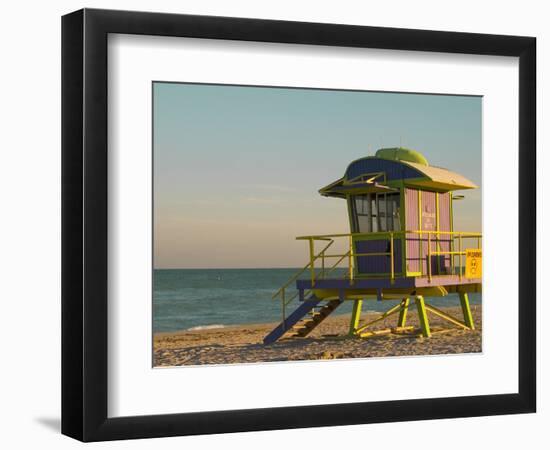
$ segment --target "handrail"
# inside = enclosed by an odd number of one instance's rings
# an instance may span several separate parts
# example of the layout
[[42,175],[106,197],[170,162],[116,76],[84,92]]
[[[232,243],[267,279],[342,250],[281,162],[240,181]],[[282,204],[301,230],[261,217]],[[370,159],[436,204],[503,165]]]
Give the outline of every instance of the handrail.
[[[394,239],[411,239],[410,235],[419,235],[419,240],[427,243],[428,251],[424,256],[424,244],[419,247],[420,255],[419,260],[426,262],[421,265],[420,273],[431,279],[433,275],[432,256],[443,255],[449,255],[451,260],[451,273],[455,274],[455,256],[461,257],[458,268],[458,276],[462,279],[465,269],[462,263],[462,258],[465,254],[462,243],[463,239],[477,239],[477,248],[481,248],[482,232],[472,232],[432,230],[405,230],[401,231],[388,231],[361,233],[345,233],[304,236],[298,236],[296,240],[308,240],[310,248],[310,264],[303,270],[310,268],[312,287],[316,280],[313,264],[320,254],[313,258],[313,245],[314,241],[349,237],[349,251],[344,254],[330,254],[322,253],[323,261],[323,268],[322,273],[326,275],[324,269],[324,258],[340,258],[336,265],[340,264],[344,258],[348,257],[348,277],[353,283],[354,273],[353,265],[355,257],[380,256],[390,256],[389,276],[393,283],[395,276],[395,256]],[[354,239],[362,239],[369,240],[378,240],[383,239],[389,241],[390,251],[384,252],[354,253],[353,248]],[[432,250],[432,242],[436,243],[437,249],[445,241],[449,241],[453,251]],[[456,239],[458,242],[459,251],[454,251]]]
[[[309,264],[303,268],[296,274],[271,297],[274,299],[281,293],[284,297],[284,292],[288,286],[298,278],[309,266]],[[325,257],[336,257],[340,256],[340,259],[335,263],[328,270],[322,269],[321,274],[322,276],[328,275],[341,263],[344,258],[348,257],[349,251],[344,254],[340,255],[328,255]],[[286,306],[299,295],[297,291],[293,296],[286,300]],[[322,256],[326,250],[330,246],[326,246],[318,255],[318,257]]]
[[[349,255],[349,251],[348,253],[343,254],[339,260],[335,263],[333,265],[328,271],[323,270],[322,269],[321,274],[328,275],[341,263],[341,261]],[[297,292],[287,300],[286,301],[285,305],[287,305],[291,302],[298,296],[299,292]],[[311,289],[304,292],[306,296],[310,293]],[[288,287],[288,283],[284,288]],[[332,256],[339,256],[337,255],[329,255]],[[284,294],[284,289],[283,292]],[[272,299],[274,298],[273,296]]]
[[[310,267],[311,263],[312,262],[310,262],[300,270],[286,283],[272,296],[272,299],[275,299],[281,292],[281,291],[285,289],[292,283],[304,272]],[[334,242],[332,239],[326,247],[315,257],[313,261],[316,261]]]
[[[296,240],[308,240],[310,261],[273,294],[272,299],[281,296],[282,305],[283,327],[285,326],[286,314],[285,307],[299,295],[299,291],[289,298],[286,297],[286,289],[304,273],[309,269],[310,273],[311,285],[310,289],[304,292],[304,298],[312,291],[318,278],[325,278],[346,259],[348,259],[348,276],[351,285],[354,281],[355,270],[354,265],[355,257],[382,256],[388,256],[390,260],[389,271],[385,275],[390,277],[391,283],[395,281],[395,239],[411,239],[409,235],[419,235],[419,241],[427,243],[427,255],[423,256],[424,250],[424,244],[419,246],[420,276],[426,276],[432,281],[432,256],[443,255],[449,255],[451,273],[455,275],[455,257],[459,256],[458,276],[462,280],[466,268],[462,264],[462,258],[466,253],[463,249],[462,239],[477,239],[477,248],[481,248],[482,233],[476,232],[467,232],[432,230],[404,230],[402,231],[387,231],[363,233],[346,233],[305,236],[298,236]],[[354,242],[363,238],[367,240],[389,240],[389,252],[354,252]],[[336,238],[349,238],[349,250],[345,253],[326,254],[327,250],[334,244]],[[315,241],[330,241],[319,253],[315,254]],[[326,258],[339,258],[327,271],[325,267]],[[321,258],[322,262],[321,272],[316,274],[315,262]],[[440,249],[441,242],[450,242],[450,251]],[[435,240],[436,244],[436,251],[432,251],[432,244]],[[458,239],[458,251],[455,251],[455,243]],[[401,275],[405,273],[403,264]],[[427,256],[427,262],[423,259]]]
[[[342,255],[329,255],[332,257],[336,257],[341,256],[339,260],[326,272],[326,275],[329,275],[344,259],[345,258],[349,256],[350,252],[349,251]],[[327,254],[326,257],[329,257]]]
[[[287,300],[285,294],[286,288],[311,266],[314,274],[314,262],[320,257],[322,257],[322,271],[323,277],[325,270],[325,253],[334,242],[332,239],[320,239],[330,241],[316,256],[312,257],[310,262],[300,270],[285,284],[272,296],[272,300],[281,295],[282,311],[282,323],[283,329],[286,329],[286,306],[298,296],[299,292],[296,292],[292,297]],[[346,254],[331,267],[328,272],[329,273],[338,265],[347,254]],[[313,250],[312,240],[310,240],[310,249]]]
[[482,233],[478,232],[468,232],[446,231],[412,230],[404,230],[402,231],[392,231],[370,232],[346,233],[318,235],[304,236],[299,236],[294,239],[299,240],[306,240],[310,239],[319,240],[324,240],[341,237],[374,237],[372,238],[392,235],[417,234],[425,234],[429,233],[434,234],[457,235],[462,235],[463,237],[482,238]]

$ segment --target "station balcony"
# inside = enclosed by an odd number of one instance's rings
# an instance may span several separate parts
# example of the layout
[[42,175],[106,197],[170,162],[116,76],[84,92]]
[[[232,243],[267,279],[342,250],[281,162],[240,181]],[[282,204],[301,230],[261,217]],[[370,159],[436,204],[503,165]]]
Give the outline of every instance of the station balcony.
[[[288,304],[297,298],[302,301],[312,294],[321,299],[335,298],[350,300],[361,298],[392,299],[421,290],[427,295],[440,296],[459,291],[481,292],[481,266],[482,234],[475,232],[449,231],[406,230],[401,231],[302,236],[295,238],[308,243],[308,263],[301,269],[273,295],[273,299],[280,299],[283,311]],[[467,266],[467,257],[470,253],[479,256],[479,267]],[[364,242],[370,242],[377,251],[357,251]],[[369,259],[378,260],[371,267],[378,267],[375,272],[369,271]]]

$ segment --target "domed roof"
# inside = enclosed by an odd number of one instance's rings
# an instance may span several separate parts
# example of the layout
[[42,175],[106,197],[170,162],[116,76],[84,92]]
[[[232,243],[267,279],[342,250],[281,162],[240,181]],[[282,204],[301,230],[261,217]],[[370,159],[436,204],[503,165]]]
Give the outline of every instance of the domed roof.
[[400,147],[379,149],[374,156],[368,156],[355,160],[349,164],[343,177],[319,190],[321,195],[345,198],[346,194],[358,194],[366,192],[381,192],[395,191],[404,182],[406,186],[443,192],[464,189],[473,189],[478,187],[465,177],[450,170],[429,165],[428,161],[420,152]]
[[418,151],[401,147],[396,147],[394,148],[383,148],[376,151],[375,157],[388,160],[405,161],[427,166],[429,165],[427,159]]

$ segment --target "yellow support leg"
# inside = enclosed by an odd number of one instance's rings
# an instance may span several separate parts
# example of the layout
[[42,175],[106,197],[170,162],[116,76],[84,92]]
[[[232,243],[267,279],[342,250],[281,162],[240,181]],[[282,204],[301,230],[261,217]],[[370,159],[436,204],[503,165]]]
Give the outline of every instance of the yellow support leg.
[[399,314],[398,320],[397,327],[401,328],[406,326],[406,320],[408,309],[410,299],[407,297],[402,300],[401,305],[401,310]]
[[362,307],[362,301],[363,300],[359,299],[354,301],[349,330],[349,335],[354,335],[359,325]]
[[474,331],[475,328],[473,319],[469,303],[468,293],[459,293],[460,301],[464,318],[464,321],[467,327]]
[[377,318],[361,326],[360,328],[356,329],[356,334],[361,332],[373,324],[383,320],[392,315],[395,314],[400,311],[401,307],[401,305],[400,304],[391,308],[385,312]]
[[430,337],[431,333],[423,296],[415,296],[415,302],[418,313],[419,320],[421,328],[422,334],[425,337]]

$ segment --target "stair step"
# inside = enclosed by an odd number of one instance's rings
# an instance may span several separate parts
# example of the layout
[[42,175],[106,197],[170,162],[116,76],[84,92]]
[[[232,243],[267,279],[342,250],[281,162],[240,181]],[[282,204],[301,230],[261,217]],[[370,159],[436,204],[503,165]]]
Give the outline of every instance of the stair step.
[[316,298],[309,298],[304,302],[293,312],[287,318],[287,322],[280,324],[264,338],[264,344],[268,345],[274,342],[283,336],[288,337],[305,337],[331,314],[341,303],[339,300],[331,300],[323,305],[319,305],[320,300]]
[[306,325],[311,324],[309,323],[314,323],[318,322],[314,319],[305,319],[307,320],[303,320],[296,323],[295,326]]

